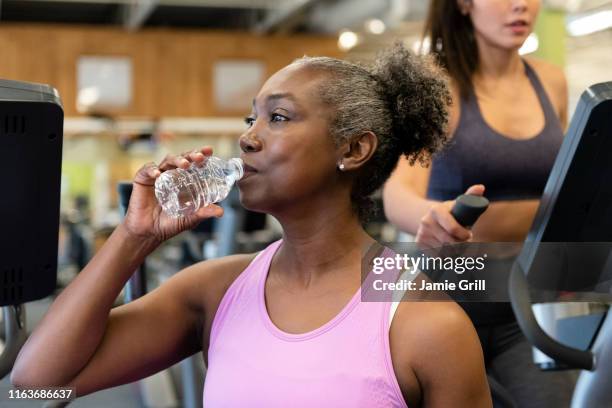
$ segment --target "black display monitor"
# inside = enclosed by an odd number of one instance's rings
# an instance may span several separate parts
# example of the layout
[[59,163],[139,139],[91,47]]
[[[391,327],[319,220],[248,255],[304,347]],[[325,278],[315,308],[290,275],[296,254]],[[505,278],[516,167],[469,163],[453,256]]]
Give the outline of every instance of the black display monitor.
[[0,306],[19,304],[48,296],[55,290],[57,271],[61,170],[63,131],[63,109],[57,90],[47,85],[5,80],[0,80],[0,269]]
[[565,291],[576,292],[608,292],[612,262],[609,251],[612,247],[612,81],[591,86],[582,94],[545,188],[540,205],[518,262],[527,275],[531,287],[537,290],[555,292]]

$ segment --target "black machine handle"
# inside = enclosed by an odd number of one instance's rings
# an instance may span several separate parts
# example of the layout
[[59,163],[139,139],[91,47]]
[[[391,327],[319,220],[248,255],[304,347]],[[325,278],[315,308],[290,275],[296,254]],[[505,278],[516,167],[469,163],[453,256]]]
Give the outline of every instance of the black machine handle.
[[536,319],[531,306],[532,302],[529,292],[527,280],[523,271],[518,262],[515,262],[512,269],[509,280],[509,291],[512,307],[517,319],[519,325],[522,331],[530,342],[541,351],[553,359],[565,363],[571,368],[577,368],[592,371],[595,366],[595,358],[593,354],[590,350],[581,350],[566,346],[558,342],[549,336],[539,325]]
[[488,208],[489,202],[485,197],[476,195],[461,195],[456,198],[454,206],[451,210],[451,214],[461,226],[468,228],[472,226],[483,212]]

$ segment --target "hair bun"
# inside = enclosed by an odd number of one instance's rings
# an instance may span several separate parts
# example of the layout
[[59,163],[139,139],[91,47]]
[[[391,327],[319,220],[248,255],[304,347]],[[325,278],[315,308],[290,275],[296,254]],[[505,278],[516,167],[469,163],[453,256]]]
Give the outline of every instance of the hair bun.
[[439,67],[429,57],[416,55],[403,46],[399,41],[379,54],[372,68],[372,73],[377,79],[381,88],[381,92],[392,114],[392,132],[391,137],[395,139],[395,144],[404,155],[413,163],[417,160],[422,162],[426,160],[446,143],[447,138],[448,108],[452,99],[449,91],[447,77]]

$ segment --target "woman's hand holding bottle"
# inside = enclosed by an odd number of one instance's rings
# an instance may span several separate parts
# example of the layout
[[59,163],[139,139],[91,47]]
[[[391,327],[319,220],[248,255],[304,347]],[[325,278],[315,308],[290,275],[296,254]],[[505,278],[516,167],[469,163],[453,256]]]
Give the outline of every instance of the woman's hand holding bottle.
[[159,204],[155,194],[155,181],[165,171],[176,169],[187,169],[193,164],[200,165],[204,163],[206,159],[212,155],[212,147],[203,147],[202,149],[189,152],[179,155],[167,155],[159,164],[149,163],[140,168],[133,179],[133,188],[126,216],[123,223],[126,230],[132,237],[148,240],[158,244],[186,230],[192,229],[205,219],[213,217],[219,217],[223,215],[223,210],[220,206],[213,204],[200,208],[194,213],[187,216],[176,218],[171,217],[164,212]]

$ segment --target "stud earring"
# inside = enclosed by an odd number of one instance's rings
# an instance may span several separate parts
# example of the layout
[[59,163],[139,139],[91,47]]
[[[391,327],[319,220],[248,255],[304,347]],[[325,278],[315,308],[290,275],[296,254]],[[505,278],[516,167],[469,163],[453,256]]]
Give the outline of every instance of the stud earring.
[[345,167],[344,163],[341,162],[338,167],[339,169],[339,170],[343,171],[345,168]]

